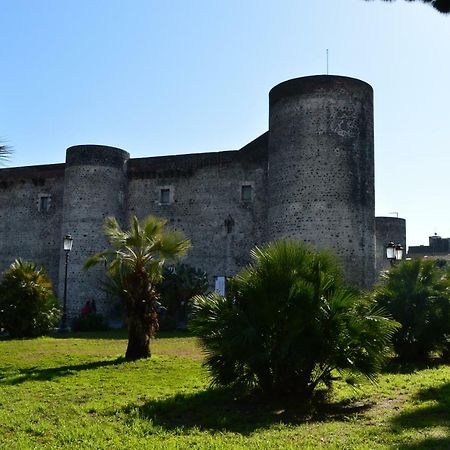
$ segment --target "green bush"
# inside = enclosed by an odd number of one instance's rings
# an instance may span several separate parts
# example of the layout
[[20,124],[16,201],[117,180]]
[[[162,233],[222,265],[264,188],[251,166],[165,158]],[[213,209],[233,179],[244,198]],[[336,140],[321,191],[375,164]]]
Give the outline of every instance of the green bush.
[[80,316],[74,319],[72,323],[72,331],[105,331],[109,329],[109,326],[103,315],[93,312],[88,314]]
[[164,314],[159,314],[159,320],[160,328],[165,330],[185,327],[188,319],[192,298],[196,295],[204,294],[209,287],[207,274],[203,271],[182,263],[175,265],[164,267],[163,274],[163,279],[157,288],[160,295],[160,303],[164,310]]
[[370,378],[379,370],[389,353],[389,344],[396,325],[383,314],[370,299],[361,297],[358,293],[344,285],[335,258],[326,252],[315,253],[302,243],[295,241],[279,241],[261,248],[255,248],[251,253],[252,263],[231,280],[226,299],[215,293],[205,296],[199,296],[194,299],[192,329],[199,335],[206,354],[206,364],[212,375],[214,384],[238,386],[248,389],[256,389],[270,395],[286,395],[308,399],[319,385],[331,386],[334,371],[348,370],[361,373]]
[[53,293],[51,282],[43,268],[38,268],[36,264],[18,259],[12,263],[8,270],[4,272],[0,287],[0,327],[5,329],[12,337],[26,337],[42,335],[52,330],[58,322],[61,316],[59,304]]
[[448,353],[450,334],[450,272],[446,266],[431,260],[421,259],[415,259],[399,263],[384,274],[384,281],[374,289],[374,296],[379,305],[386,309],[401,326],[394,335],[394,348],[400,359],[408,361],[422,361],[427,359],[432,351]]

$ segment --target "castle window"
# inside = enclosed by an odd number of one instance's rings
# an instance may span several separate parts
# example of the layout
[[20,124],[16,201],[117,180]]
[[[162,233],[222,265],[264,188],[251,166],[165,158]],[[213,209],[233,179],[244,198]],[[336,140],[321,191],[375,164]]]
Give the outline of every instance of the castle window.
[[159,199],[159,203],[162,204],[169,204],[172,202],[172,198],[171,191],[170,187],[162,187],[161,189],[160,187]]
[[50,195],[46,194],[39,194],[38,199],[37,206],[38,204],[38,211],[41,212],[46,212],[50,209],[51,197]]
[[170,189],[161,189],[160,194],[160,202],[163,203],[170,203]]
[[244,184],[241,188],[241,200],[244,202],[251,202],[252,200],[253,189],[252,185],[248,184]]

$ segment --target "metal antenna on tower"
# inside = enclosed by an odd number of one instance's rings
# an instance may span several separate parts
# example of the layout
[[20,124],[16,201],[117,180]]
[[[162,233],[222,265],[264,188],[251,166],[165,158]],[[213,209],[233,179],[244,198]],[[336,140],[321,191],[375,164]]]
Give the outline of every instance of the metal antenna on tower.
[[329,51],[330,50],[326,49],[326,62],[327,72],[327,76],[329,73]]

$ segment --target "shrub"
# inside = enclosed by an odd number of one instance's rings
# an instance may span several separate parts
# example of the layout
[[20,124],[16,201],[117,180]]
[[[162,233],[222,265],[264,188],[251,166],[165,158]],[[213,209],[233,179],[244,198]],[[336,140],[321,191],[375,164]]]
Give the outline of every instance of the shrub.
[[395,326],[394,322],[386,318],[370,299],[364,299],[358,293],[344,285],[335,258],[325,252],[315,253],[302,243],[295,241],[279,241],[260,248],[255,248],[251,253],[252,263],[231,280],[226,299],[215,293],[194,298],[192,329],[199,334],[206,356],[206,364],[212,374],[213,384],[238,386],[248,389],[257,389],[266,394],[295,396],[310,398],[318,385],[331,386],[334,371],[349,370],[359,372],[370,378],[379,370],[388,354],[388,348]]
[[51,282],[43,268],[38,268],[36,264],[18,259],[12,263],[8,270],[4,272],[2,281],[0,285],[0,326],[6,330],[12,337],[25,337],[42,335],[52,330],[58,322],[61,316],[59,304],[53,293]]
[[160,329],[167,329],[184,328],[186,325],[190,308],[190,301],[196,295],[204,294],[209,287],[207,274],[200,269],[197,269],[189,265],[180,263],[172,266],[164,267],[163,274],[163,279],[157,289],[160,295],[160,302],[164,310],[164,314],[160,315]]
[[393,267],[383,275],[384,281],[374,289],[374,296],[379,305],[386,309],[401,326],[394,335],[394,348],[400,359],[410,361],[422,361],[427,359],[431,351],[438,351],[447,352],[450,335],[450,273],[446,267],[431,260],[419,259],[404,261]]
[[85,315],[82,315],[73,320],[72,325],[72,331],[105,331],[109,329],[109,326],[103,315],[96,313],[90,313]]

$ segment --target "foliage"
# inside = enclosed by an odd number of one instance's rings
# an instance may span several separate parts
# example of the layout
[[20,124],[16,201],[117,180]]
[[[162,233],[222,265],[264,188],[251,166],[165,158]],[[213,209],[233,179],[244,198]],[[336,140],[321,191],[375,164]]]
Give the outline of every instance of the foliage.
[[[429,4],[438,11],[442,13],[449,13],[450,11],[450,1],[448,0],[406,0],[410,2],[416,1],[420,1],[426,4]],[[383,0],[389,2],[396,1],[394,0]],[[368,1],[374,1],[372,0],[365,0]]]
[[437,267],[441,269],[445,269],[449,270],[450,268],[450,266],[449,261],[442,258],[438,258],[434,260]]
[[109,329],[109,326],[103,315],[93,312],[85,315],[81,315],[73,320],[72,325],[72,331],[104,331]]
[[[206,293],[209,287],[207,274],[203,270],[195,268],[186,264],[180,263],[172,266],[168,266],[163,269],[163,278],[157,289],[160,295],[160,301],[162,305],[166,310],[164,317],[165,324],[171,324],[175,327],[184,327],[187,321],[187,317],[191,299],[195,296]],[[170,328],[166,326],[166,329]]]
[[53,293],[51,282],[44,269],[39,267],[34,263],[19,259],[14,261],[4,273],[0,286],[0,327],[5,328],[12,337],[27,337],[41,335],[51,331],[60,319],[60,309],[59,304]]
[[247,389],[257,388],[268,394],[281,394],[310,397],[319,384],[331,385],[334,371],[347,369],[361,373],[372,379],[384,362],[395,324],[384,316],[383,311],[372,303],[344,285],[335,258],[327,252],[315,253],[299,241],[279,241],[260,248],[255,248],[251,253],[252,263],[232,280],[227,299],[215,293],[194,298],[194,308],[193,330],[199,334],[206,353],[206,363],[212,374],[214,385],[237,385]]
[[166,230],[166,221],[152,216],[147,217],[141,222],[134,216],[131,221],[130,230],[123,230],[115,218],[111,217],[105,220],[104,230],[112,247],[89,258],[84,266],[88,268],[101,262],[105,264],[106,268],[107,281],[104,287],[121,299],[125,310],[129,334],[129,339],[126,356],[129,360],[150,357],[150,339],[155,333],[158,327],[157,308],[158,294],[155,287],[161,281],[163,267],[166,261],[172,261],[184,254],[191,244],[180,232]]
[[399,358],[406,360],[425,360],[431,351],[446,351],[449,345],[450,333],[450,273],[448,269],[439,267],[434,261],[423,259],[412,259],[414,260],[403,261],[385,273],[383,282],[374,290],[374,296],[379,305],[387,309],[394,319],[403,326],[395,332],[393,343]]
[[10,147],[4,144],[0,144],[0,164],[1,164],[9,159],[12,153],[12,151]]

